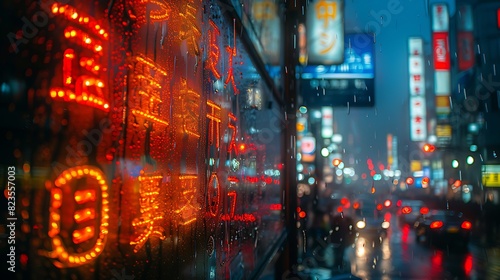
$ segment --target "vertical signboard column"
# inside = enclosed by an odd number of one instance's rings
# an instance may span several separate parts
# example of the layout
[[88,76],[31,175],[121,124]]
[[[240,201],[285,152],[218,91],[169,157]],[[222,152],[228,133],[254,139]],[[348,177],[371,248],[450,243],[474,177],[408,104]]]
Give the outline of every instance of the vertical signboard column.
[[[447,4],[432,4],[432,39],[434,66],[434,88],[436,112],[438,122],[436,128],[437,131],[449,126],[449,115],[451,111],[451,102],[450,98],[451,92],[450,65],[449,42],[449,16]],[[451,134],[449,135],[436,135],[438,139],[438,145],[447,145],[451,139]]]
[[426,104],[425,95],[425,79],[424,72],[423,49],[423,42],[422,38],[409,38],[409,75],[410,97],[410,139],[413,141],[425,141],[427,137]]

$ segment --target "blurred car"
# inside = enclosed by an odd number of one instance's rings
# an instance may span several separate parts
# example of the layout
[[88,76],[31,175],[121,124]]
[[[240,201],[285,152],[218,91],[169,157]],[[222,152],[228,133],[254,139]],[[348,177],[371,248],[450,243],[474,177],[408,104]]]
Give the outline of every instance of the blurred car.
[[460,212],[448,210],[430,210],[427,214],[423,214],[416,220],[414,224],[416,240],[418,242],[424,242],[428,244],[440,246],[441,245],[450,245],[451,248],[466,249],[470,238],[472,227],[472,222],[464,218],[462,213]]
[[420,212],[422,208],[423,206],[424,208],[424,202],[420,200],[402,200],[397,203],[399,207],[398,216],[399,226],[403,226],[407,224],[409,225],[413,225],[415,221],[419,218],[421,214]]
[[375,237],[375,238],[387,236],[387,232],[390,227],[390,221],[385,219],[384,213],[381,211],[382,209],[379,204],[377,204],[375,200],[365,199],[358,199],[353,203],[353,207],[355,211],[355,223],[357,230],[359,234],[365,237]]

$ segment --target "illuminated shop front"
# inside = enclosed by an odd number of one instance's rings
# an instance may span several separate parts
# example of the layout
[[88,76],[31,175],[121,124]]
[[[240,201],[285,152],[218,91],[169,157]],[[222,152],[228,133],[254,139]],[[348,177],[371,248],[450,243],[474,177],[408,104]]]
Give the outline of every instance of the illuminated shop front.
[[[2,97],[2,104],[12,108],[4,117],[24,119],[30,125],[2,122],[2,128],[9,136],[3,146],[2,170],[16,166],[16,273],[26,279],[157,279],[246,279],[255,275],[266,262],[272,251],[283,239],[285,225],[283,217],[284,113],[269,83],[265,82],[254,62],[247,50],[256,48],[242,41],[233,19],[217,0],[155,1],[46,1],[26,6],[22,0],[10,6],[14,14],[23,14],[27,21],[14,18],[8,27],[14,35],[10,37],[7,64],[14,65],[5,81],[22,85]],[[268,18],[260,14],[259,21]]]

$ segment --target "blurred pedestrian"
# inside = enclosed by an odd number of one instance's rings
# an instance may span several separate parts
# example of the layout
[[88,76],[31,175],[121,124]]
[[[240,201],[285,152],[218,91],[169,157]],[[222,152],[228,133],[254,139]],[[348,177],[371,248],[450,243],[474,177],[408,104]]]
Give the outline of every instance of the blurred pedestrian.
[[356,232],[354,224],[354,220],[350,217],[344,215],[344,212],[336,213],[336,214],[331,218],[330,227],[330,241],[333,246],[333,255],[334,259],[332,272],[337,271],[343,272],[344,268],[344,257],[346,248],[350,246],[355,242]]

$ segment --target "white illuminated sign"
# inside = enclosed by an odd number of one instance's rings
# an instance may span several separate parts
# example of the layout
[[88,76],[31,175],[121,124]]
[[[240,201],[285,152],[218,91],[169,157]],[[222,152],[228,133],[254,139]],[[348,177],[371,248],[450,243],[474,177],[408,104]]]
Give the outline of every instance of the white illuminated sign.
[[409,38],[408,44],[409,48],[409,64],[408,68],[409,70],[410,114],[410,135],[412,141],[425,141],[427,136],[426,106],[425,99],[424,61],[423,58],[423,42],[422,38]]
[[335,64],[340,64],[344,62],[344,10],[344,0],[316,0],[308,6],[306,18],[308,58],[308,64],[315,64],[328,65]]

